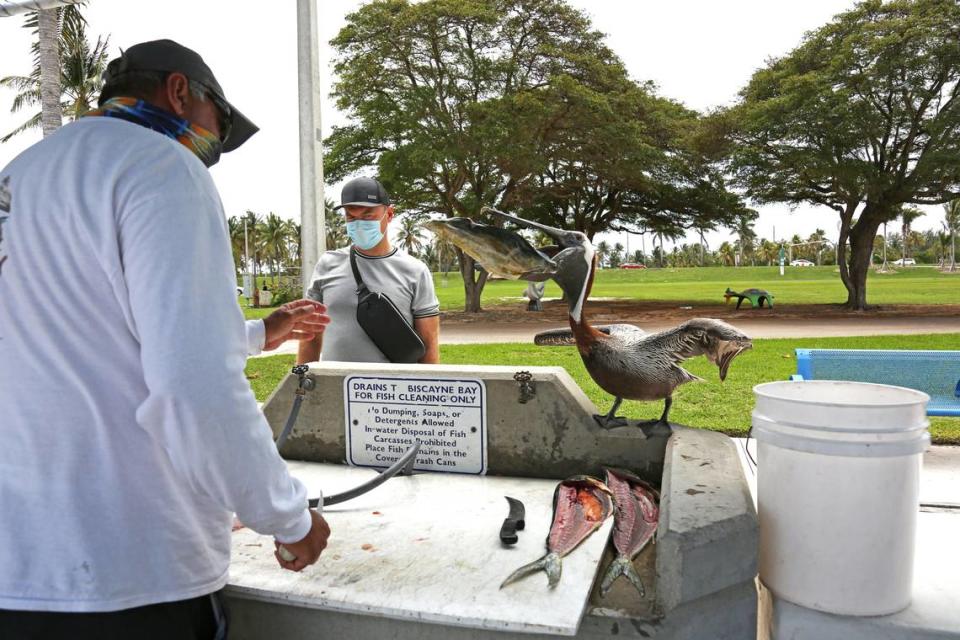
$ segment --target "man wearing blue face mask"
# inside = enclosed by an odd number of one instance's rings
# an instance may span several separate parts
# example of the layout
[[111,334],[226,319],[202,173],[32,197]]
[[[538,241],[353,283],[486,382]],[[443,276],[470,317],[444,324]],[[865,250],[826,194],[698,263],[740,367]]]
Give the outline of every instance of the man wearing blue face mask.
[[437,363],[439,359],[439,303],[436,296],[430,271],[424,263],[390,244],[388,229],[395,212],[388,195],[381,183],[373,178],[359,177],[348,182],[342,189],[340,208],[344,211],[347,231],[353,246],[325,252],[317,264],[306,297],[325,304],[332,321],[322,336],[300,343],[297,362],[304,363],[318,360],[322,351],[324,361],[385,362],[390,361],[364,331],[357,321],[357,282],[351,266],[351,252],[363,282],[371,291],[386,294],[424,342],[425,352],[420,363]]

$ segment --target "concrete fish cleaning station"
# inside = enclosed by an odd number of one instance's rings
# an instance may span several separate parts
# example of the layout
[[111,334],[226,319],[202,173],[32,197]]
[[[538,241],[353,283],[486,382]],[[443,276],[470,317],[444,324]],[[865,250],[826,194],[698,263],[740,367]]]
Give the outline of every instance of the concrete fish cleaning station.
[[[276,571],[272,539],[242,528],[233,534],[233,561],[228,595],[232,618],[231,637],[245,639],[330,637],[487,639],[567,637],[588,638],[749,638],[757,633],[758,518],[733,440],[719,433],[679,426],[646,435],[636,424],[603,430],[594,417],[598,410],[562,367],[535,367],[314,363],[306,375],[313,390],[302,392],[297,425],[280,450],[313,495],[339,493],[368,480],[400,458],[416,440],[420,442],[413,474],[397,476],[358,498],[323,509],[334,535],[319,562],[300,573]],[[633,561],[645,589],[643,597],[627,579],[616,580],[602,598],[599,581],[616,555],[610,544],[612,517],[562,560],[562,573],[555,589],[541,572],[500,588],[501,583],[517,568],[544,555],[557,482],[578,474],[604,478],[604,466],[629,470],[661,490],[657,537]],[[290,374],[263,405],[276,436],[282,431],[302,385],[297,375]],[[525,525],[512,546],[502,543],[499,534],[510,507],[505,496],[525,505]]]

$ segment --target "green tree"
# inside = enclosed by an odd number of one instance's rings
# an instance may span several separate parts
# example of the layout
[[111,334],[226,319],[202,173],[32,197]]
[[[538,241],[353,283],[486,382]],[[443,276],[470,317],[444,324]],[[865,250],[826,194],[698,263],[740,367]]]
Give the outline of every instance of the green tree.
[[807,240],[811,248],[811,252],[815,253],[816,257],[816,263],[818,266],[822,264],[822,256],[823,250],[827,245],[827,240],[825,230],[817,228],[814,233],[809,236]]
[[326,197],[324,204],[326,244],[327,249],[332,250],[349,245],[349,240],[346,230],[345,221],[343,213],[334,209],[334,202]]
[[723,241],[718,250],[719,257],[722,265],[727,266],[734,266],[736,259],[736,252],[733,246],[727,241]]
[[837,210],[841,223],[838,251],[841,277],[848,292],[847,307],[867,309],[867,281],[874,239],[880,225],[895,218],[903,204],[942,204],[960,195],[960,105],[957,98],[957,82],[960,75],[960,48],[956,44],[960,5],[954,0],[866,0],[807,36],[798,48],[755,73],[736,107],[716,119],[717,126],[728,127],[736,144],[731,167],[738,182],[756,202],[818,203]]
[[239,277],[243,272],[244,250],[244,231],[243,218],[236,216],[230,216],[227,220],[232,254],[236,272]]
[[[65,7],[28,14],[25,26],[36,33],[38,39],[33,45],[34,62],[32,71],[26,76],[8,76],[0,79],[0,85],[16,92],[10,111],[14,113],[31,106],[41,106],[41,110],[0,139],[4,143],[17,134],[42,125],[44,111],[49,114],[44,126],[45,135],[59,127],[63,114],[74,120],[94,107],[102,84],[102,75],[108,61],[108,38],[98,37],[95,45],[89,42],[86,30],[87,23],[76,4]],[[53,72],[52,82],[41,82],[42,69],[59,69],[59,74]],[[45,102],[41,84],[50,87]],[[48,40],[57,44],[47,47]]]
[[258,239],[264,255],[270,268],[274,285],[276,286],[282,265],[289,260],[289,239],[292,231],[289,221],[281,218],[271,211],[262,222],[258,231]]
[[773,266],[778,259],[779,246],[777,244],[766,239],[761,239],[758,245],[758,258],[768,266]]
[[302,225],[294,220],[289,221],[291,231],[290,234],[290,260],[289,269],[295,273],[299,273],[301,268],[302,250]]
[[397,241],[400,247],[409,254],[413,256],[418,256],[424,244],[423,229],[423,224],[424,216],[411,214],[406,214],[401,217],[399,230],[397,236]]
[[264,217],[252,211],[248,210],[243,217],[246,221],[247,237],[247,246],[249,250],[247,257],[247,262],[252,266],[254,281],[254,288],[257,289],[257,279],[261,272],[261,265],[264,259],[266,244],[263,240],[262,234]]
[[[347,24],[331,42],[337,53],[336,63],[338,107],[350,116],[353,124],[336,128],[328,139],[325,172],[333,180],[372,167],[405,211],[477,217],[482,206],[508,202],[519,183],[528,178],[539,160],[534,140],[543,140],[555,124],[532,119],[528,114],[539,109],[539,94],[550,91],[562,75],[589,82],[612,56],[584,16],[559,0],[478,0],[469,2],[384,0],[366,4],[347,17]],[[478,311],[487,272],[475,273],[471,257],[460,255],[467,311]]]
[[595,253],[597,257],[599,267],[602,268],[607,266],[611,252],[611,248],[609,244],[606,240],[602,240],[595,245]]
[[757,214],[751,211],[749,214],[742,215],[738,217],[733,228],[737,236],[738,254],[739,257],[738,266],[745,266],[745,255],[752,255],[753,251],[753,243],[757,236],[753,228],[756,220]]
[[[552,225],[581,230],[590,236],[607,229],[630,230],[650,219],[678,234],[694,215],[719,217],[741,206],[738,198],[726,192],[717,164],[695,146],[698,114],[654,95],[652,86],[636,84],[585,15],[560,0],[381,1],[368,3],[347,17],[347,24],[335,38],[338,107],[350,116],[352,124],[336,128],[326,142],[325,172],[332,180],[374,169],[405,211],[476,217],[484,204],[509,209]],[[471,257],[460,255],[467,311],[478,311],[487,272],[475,273]]]
[[623,244],[619,242],[614,244],[609,257],[608,260],[610,268],[618,268],[624,260],[624,251],[625,249]]

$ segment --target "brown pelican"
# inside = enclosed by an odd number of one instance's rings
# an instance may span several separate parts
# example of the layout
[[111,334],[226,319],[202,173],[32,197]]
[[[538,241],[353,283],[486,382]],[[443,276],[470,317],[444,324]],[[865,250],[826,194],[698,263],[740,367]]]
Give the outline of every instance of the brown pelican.
[[516,223],[540,230],[555,240],[562,250],[551,259],[557,265],[553,278],[565,293],[568,302],[570,330],[546,331],[535,336],[535,343],[539,345],[576,345],[587,371],[600,387],[615,397],[614,405],[605,416],[594,416],[603,428],[626,426],[626,419],[615,415],[623,400],[665,400],[662,416],[649,424],[667,424],[674,390],[680,385],[700,379],[679,366],[687,358],[704,355],[718,366],[720,379],[724,381],[733,358],[753,346],[748,337],[730,325],[719,320],[703,318],[692,319],[672,329],[650,335],[633,325],[621,324],[594,327],[590,325],[583,310],[592,286],[597,260],[593,247],[586,235],[580,232],[560,230],[491,209],[486,210]]

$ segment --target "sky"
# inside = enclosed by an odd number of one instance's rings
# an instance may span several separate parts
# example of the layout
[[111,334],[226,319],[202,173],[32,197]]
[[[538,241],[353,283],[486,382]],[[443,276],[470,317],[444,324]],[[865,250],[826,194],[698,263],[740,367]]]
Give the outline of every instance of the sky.
[[[157,38],[171,38],[199,52],[217,76],[229,100],[262,129],[236,152],[225,154],[212,171],[228,216],[251,210],[299,220],[299,175],[296,1],[284,0],[268,3],[246,0],[92,0],[84,9],[90,35],[110,35],[110,58],[119,55],[119,48]],[[594,27],[607,35],[608,45],[621,57],[634,80],[654,80],[661,94],[700,111],[732,104],[738,91],[768,58],[782,56],[798,45],[806,31],[815,29],[854,5],[854,0],[671,0],[567,0],[592,18]],[[318,0],[318,20],[322,133],[327,137],[333,126],[347,124],[346,116],[337,111],[332,96],[332,50],[327,44],[345,24],[345,17],[363,3],[353,0]],[[801,207],[792,212],[785,204],[760,207],[755,230],[763,238],[806,237],[820,227],[832,238],[837,237],[838,215],[823,207]],[[23,17],[0,18],[0,77],[27,74],[31,67],[31,33],[22,27]],[[29,118],[30,112],[9,113],[14,93],[0,88],[0,136]],[[41,137],[38,129],[0,145],[0,167]],[[650,239],[626,234],[606,234],[598,238],[635,248],[650,247]],[[939,228],[943,215],[941,207],[926,207],[927,214],[913,225],[918,230]],[[707,234],[708,245],[715,250],[722,241],[733,239],[729,230]],[[327,195],[339,202],[340,184],[327,185]],[[696,242],[692,233],[684,242]]]

